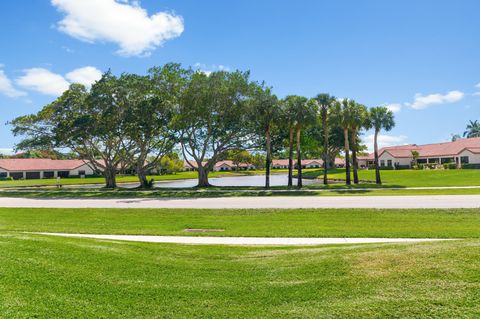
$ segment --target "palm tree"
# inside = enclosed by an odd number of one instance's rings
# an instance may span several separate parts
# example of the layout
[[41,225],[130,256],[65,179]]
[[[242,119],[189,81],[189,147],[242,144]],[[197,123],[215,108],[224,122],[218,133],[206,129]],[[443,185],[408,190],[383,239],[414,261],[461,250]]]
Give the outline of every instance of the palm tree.
[[253,97],[252,101],[253,105],[253,110],[252,114],[254,118],[252,122],[259,131],[259,140],[265,143],[265,149],[266,153],[265,166],[266,171],[265,178],[265,188],[270,188],[270,171],[272,159],[272,148],[271,144],[272,129],[280,113],[278,100],[276,96],[271,93],[271,88],[265,87],[261,84],[254,87]]
[[463,136],[469,138],[480,137],[480,122],[477,120],[474,121],[470,120],[468,126],[467,124],[466,130],[463,134]]
[[285,100],[289,104],[294,115],[296,138],[297,164],[297,187],[300,188],[302,187],[302,174],[301,151],[301,132],[303,128],[311,124],[315,121],[316,117],[316,104],[309,102],[307,98],[299,96],[287,96]]
[[288,186],[290,189],[293,185],[293,159],[294,137],[295,123],[296,117],[295,119],[294,98],[290,96],[281,101],[281,105],[282,111],[281,109],[282,122],[287,126],[288,130],[289,159],[288,170]]
[[354,180],[354,184],[359,184],[358,171],[358,162],[357,158],[358,142],[358,134],[359,130],[368,126],[368,111],[365,105],[355,103],[353,100],[349,101],[351,116],[351,143],[353,171]]
[[351,185],[350,162],[350,153],[349,134],[348,134],[352,124],[352,111],[351,109],[354,102],[347,99],[343,99],[342,101],[337,101],[335,105],[335,110],[334,112],[337,125],[343,129],[344,137],[345,166],[346,172],[346,185]]
[[389,110],[385,107],[380,106],[371,108],[369,114],[369,118],[370,126],[373,127],[375,132],[374,137],[374,155],[375,159],[376,179],[376,184],[381,184],[381,179],[379,166],[378,145],[378,136],[381,130],[390,131],[395,125],[394,117],[393,112]]
[[323,181],[324,185],[328,185],[328,176],[327,178],[328,170],[328,151],[329,137],[328,118],[329,112],[333,107],[335,103],[335,97],[329,95],[324,93],[325,94],[320,94],[315,97],[315,99],[318,105],[320,113],[320,116],[322,123],[324,135],[323,148],[323,160],[324,172]]

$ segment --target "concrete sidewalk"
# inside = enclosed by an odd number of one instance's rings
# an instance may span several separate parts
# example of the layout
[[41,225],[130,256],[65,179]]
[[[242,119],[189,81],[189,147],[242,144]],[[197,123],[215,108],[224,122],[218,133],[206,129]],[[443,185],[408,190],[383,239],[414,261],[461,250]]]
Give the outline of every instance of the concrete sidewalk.
[[310,238],[306,237],[302,238],[274,237],[208,237],[174,236],[155,236],[133,235],[108,235],[86,234],[50,233],[33,233],[44,235],[67,237],[101,239],[127,241],[139,242],[160,243],[192,244],[211,245],[301,245],[349,244],[384,243],[410,243],[436,241],[453,240],[451,239],[415,238]]
[[295,208],[376,208],[395,209],[410,208],[414,209],[429,208],[480,208],[480,195],[434,195],[430,196],[331,196],[300,196],[244,197],[196,198],[143,198],[121,199],[45,199],[23,198],[12,198],[4,197],[0,198],[0,207],[24,207],[47,208],[173,208],[195,209],[199,208],[210,209],[242,209]]

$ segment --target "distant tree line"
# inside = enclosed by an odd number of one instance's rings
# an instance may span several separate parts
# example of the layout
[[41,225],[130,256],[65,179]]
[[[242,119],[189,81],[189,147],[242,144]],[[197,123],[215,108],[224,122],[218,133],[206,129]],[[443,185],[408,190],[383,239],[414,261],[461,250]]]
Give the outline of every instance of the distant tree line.
[[115,188],[118,169],[125,165],[133,168],[139,179],[140,187],[147,188],[152,186],[147,177],[149,170],[167,167],[168,158],[170,170],[178,170],[179,158],[173,155],[176,147],[198,173],[198,187],[210,187],[208,176],[217,162],[233,155],[236,163],[242,162],[246,155],[241,151],[251,151],[254,155],[250,160],[266,170],[265,187],[269,187],[272,158],[281,154],[286,155],[289,160],[288,186],[293,187],[294,166],[297,170],[297,187],[302,187],[302,159],[306,156],[321,156],[324,162],[324,184],[328,183],[328,170],[338,154],[344,153],[346,169],[346,183],[350,184],[353,170],[353,183],[358,183],[358,154],[365,150],[359,139],[361,130],[373,128],[375,132],[375,163],[377,170],[377,183],[381,182],[378,161],[377,138],[381,130],[390,130],[394,125],[393,113],[383,106],[368,108],[350,99],[339,100],[328,94],[320,94],[313,98],[292,95],[280,100],[266,84],[250,80],[250,72],[233,72],[219,71],[208,74],[190,69],[182,68],[180,64],[171,63],[160,67],[151,68],[146,75],[123,73],[119,77],[107,72],[89,89],[79,84],[73,84],[56,100],[42,108],[38,113],[18,117],[10,122],[14,135],[23,137],[15,147],[21,151],[47,150],[54,152],[67,148],[75,157],[88,160],[105,178],[107,188]]

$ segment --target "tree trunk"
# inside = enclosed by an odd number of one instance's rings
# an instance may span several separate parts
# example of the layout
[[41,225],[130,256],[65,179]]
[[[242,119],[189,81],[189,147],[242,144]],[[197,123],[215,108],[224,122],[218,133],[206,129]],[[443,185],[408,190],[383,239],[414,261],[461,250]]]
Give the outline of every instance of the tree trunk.
[[301,153],[301,131],[300,127],[297,127],[296,136],[296,140],[297,146],[296,144],[297,150],[297,172],[298,170],[297,177],[297,186],[298,188],[302,188],[303,184],[302,183],[302,172]]
[[265,187],[266,189],[270,188],[270,177],[271,157],[271,144],[270,127],[267,127],[266,134],[266,168],[265,183]]
[[382,184],[381,180],[379,163],[378,148],[377,140],[378,138],[379,130],[375,130],[374,141],[374,158],[376,174],[376,184]]
[[348,128],[344,128],[344,135],[345,145],[344,143],[345,151],[345,159],[346,177],[346,185],[351,185],[350,165],[349,148],[349,143]]
[[208,167],[203,167],[200,162],[200,164],[198,166],[198,183],[197,187],[210,187],[211,185],[208,180]]
[[324,185],[328,185],[328,176],[327,178],[328,170],[328,127],[327,116],[327,112],[324,112],[323,120],[324,136],[324,148],[323,159],[324,163],[323,164],[324,168],[324,172],[323,181]]
[[137,175],[139,179],[140,185],[139,187],[142,188],[151,188],[147,179],[147,175],[145,169],[144,171],[143,167],[137,167]]
[[294,131],[293,127],[290,127],[289,132],[289,155],[288,174],[288,186],[290,189],[293,185],[293,147],[294,141],[293,143],[294,137]]
[[107,166],[104,171],[104,175],[106,183],[105,188],[113,189],[117,187],[116,182],[116,173],[115,168],[112,168]]
[[356,133],[356,128],[352,129],[351,136],[352,141],[351,144],[352,156],[353,172],[354,180],[354,184],[358,184],[359,183],[358,172],[358,167],[357,152]]

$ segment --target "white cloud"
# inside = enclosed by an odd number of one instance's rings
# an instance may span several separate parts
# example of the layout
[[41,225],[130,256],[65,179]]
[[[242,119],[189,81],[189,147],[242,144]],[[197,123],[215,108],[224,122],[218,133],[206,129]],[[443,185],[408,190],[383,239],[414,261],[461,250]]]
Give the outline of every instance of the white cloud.
[[88,65],[87,67],[79,68],[67,73],[65,77],[60,74],[54,73],[44,68],[33,68],[24,70],[24,75],[15,80],[17,84],[28,89],[39,92],[43,94],[54,96],[60,96],[64,91],[68,89],[71,83],[77,83],[82,84],[88,87],[101,77],[102,73],[97,69]]
[[158,12],[149,16],[146,10],[140,7],[139,1],[91,0],[51,0],[52,5],[66,15],[58,24],[59,30],[77,39],[92,43],[99,41],[116,43],[120,48],[117,53],[125,56],[148,55],[166,41],[180,36],[184,30],[183,18],[172,13]]
[[[378,145],[379,149],[382,147],[401,145],[406,144],[407,136],[403,135],[394,136],[392,135],[381,135],[381,133],[378,137]],[[367,147],[369,152],[373,152],[374,148],[374,134],[371,134],[362,139],[364,143]]]
[[92,84],[99,80],[102,76],[102,72],[96,68],[91,66],[86,66],[88,67],[84,67],[76,69],[66,74],[65,77],[72,83],[76,83],[84,85],[88,87]]
[[25,92],[18,90],[13,86],[12,82],[7,76],[4,72],[4,71],[0,69],[0,93],[1,93],[9,97],[19,97],[24,96],[27,94]]
[[480,88],[480,82],[474,86],[477,88]]
[[228,66],[223,65],[219,65],[213,64],[208,66],[205,63],[195,63],[193,67],[204,73],[207,75],[209,75],[213,72],[218,71],[227,71],[227,72],[231,70]]
[[43,68],[32,68],[30,69],[24,70],[25,74],[16,80],[17,84],[26,88],[48,95],[57,96],[61,95],[64,91],[68,89],[69,84],[64,77],[60,75]]
[[397,103],[394,103],[390,104],[386,104],[385,107],[389,110],[395,113],[399,112],[401,110],[402,106],[402,105]]
[[443,95],[441,94],[434,94],[426,95],[416,94],[414,101],[410,106],[415,109],[424,109],[432,105],[438,104],[453,103],[462,100],[465,94],[460,91],[451,91]]

